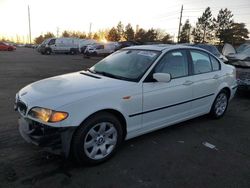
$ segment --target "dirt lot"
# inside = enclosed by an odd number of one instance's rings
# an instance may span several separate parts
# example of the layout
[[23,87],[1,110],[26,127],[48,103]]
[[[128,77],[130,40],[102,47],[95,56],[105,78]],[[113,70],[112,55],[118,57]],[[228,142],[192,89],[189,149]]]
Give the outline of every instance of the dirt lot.
[[[236,97],[231,103],[225,117],[219,120],[212,120],[205,116],[157,131],[125,142],[116,155],[110,161],[95,167],[79,167],[71,161],[65,160],[60,157],[46,154],[36,147],[26,143],[19,134],[17,124],[18,114],[13,111],[14,96],[17,91],[29,83],[52,76],[84,69],[95,63],[98,59],[84,59],[79,55],[74,56],[68,55],[58,55],[44,56],[39,54],[32,49],[19,48],[14,52],[0,52],[0,177],[0,187],[55,187],[75,187],[88,188],[94,187],[111,188],[144,187],[176,187],[209,188],[213,187],[246,188],[250,188],[250,93],[238,93]],[[202,142],[208,142],[216,146],[217,150],[205,147]]]

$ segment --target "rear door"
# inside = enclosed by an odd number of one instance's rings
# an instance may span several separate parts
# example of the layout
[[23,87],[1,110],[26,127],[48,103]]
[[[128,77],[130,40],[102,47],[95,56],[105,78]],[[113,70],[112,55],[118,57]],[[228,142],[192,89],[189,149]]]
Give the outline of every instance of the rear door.
[[[190,115],[191,104],[190,100],[192,99],[192,86],[189,82],[189,70],[187,54],[186,50],[175,50],[167,53],[165,55],[156,66],[153,71],[146,80],[143,84],[143,128],[150,130],[165,126],[170,123],[177,122],[184,119]],[[168,73],[171,75],[171,79],[169,83],[161,82],[157,82],[152,79],[152,73]]]
[[211,55],[206,52],[198,50],[190,50],[191,61],[193,73],[193,76],[190,78],[193,83],[192,82],[193,90],[193,96],[192,109],[194,110],[194,114],[199,114],[206,113],[209,111],[214,98],[215,93],[216,93],[223,75],[222,74],[220,70],[221,66],[219,61]]

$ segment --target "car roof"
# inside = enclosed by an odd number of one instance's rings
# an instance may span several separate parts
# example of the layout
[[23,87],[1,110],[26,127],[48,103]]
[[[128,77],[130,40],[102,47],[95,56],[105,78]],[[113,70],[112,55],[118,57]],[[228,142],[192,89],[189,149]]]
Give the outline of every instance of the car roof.
[[123,48],[123,49],[140,50],[144,50],[161,51],[166,51],[176,49],[198,49],[200,50],[201,48],[190,46],[178,44],[156,44],[154,45],[140,45],[134,46]]

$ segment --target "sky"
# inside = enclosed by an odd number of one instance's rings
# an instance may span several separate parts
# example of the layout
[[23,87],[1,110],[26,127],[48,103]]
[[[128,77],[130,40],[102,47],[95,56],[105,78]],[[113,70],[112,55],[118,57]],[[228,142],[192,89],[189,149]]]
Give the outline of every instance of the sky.
[[227,0],[149,0],[76,0],[0,0],[0,16],[1,20],[0,29],[0,37],[4,36],[12,39],[16,39],[17,35],[23,39],[27,40],[28,36],[28,4],[30,7],[32,39],[49,31],[55,34],[57,33],[57,27],[59,30],[59,34],[65,30],[74,30],[88,33],[90,24],[92,22],[92,32],[113,27],[120,21],[125,25],[131,23],[134,28],[134,30],[138,24],[141,28],[147,29],[152,28],[158,29],[159,28],[176,37],[177,36],[181,5],[183,5],[183,17],[182,22],[184,23],[188,18],[194,27],[198,17],[202,15],[206,7],[210,6],[212,11],[213,16],[216,16],[220,8],[228,8],[233,12],[235,22],[245,22],[250,31],[250,0],[244,0],[231,1]]

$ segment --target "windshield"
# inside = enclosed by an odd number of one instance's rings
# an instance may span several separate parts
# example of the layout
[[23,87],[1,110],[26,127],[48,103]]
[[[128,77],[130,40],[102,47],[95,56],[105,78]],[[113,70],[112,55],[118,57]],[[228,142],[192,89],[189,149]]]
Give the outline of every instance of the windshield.
[[248,56],[250,56],[250,48],[248,48],[250,47],[246,48],[241,52],[239,52]]
[[242,52],[246,49],[250,47],[250,44],[243,44],[241,45],[236,49],[237,53],[241,53]]
[[131,81],[139,81],[148,68],[149,68],[159,55],[160,53],[159,51],[137,50],[122,50],[115,53],[114,53],[101,61],[89,69],[89,71],[90,71],[97,74],[101,74],[105,76],[112,77],[118,79],[126,80]]

